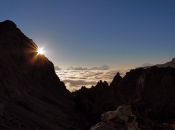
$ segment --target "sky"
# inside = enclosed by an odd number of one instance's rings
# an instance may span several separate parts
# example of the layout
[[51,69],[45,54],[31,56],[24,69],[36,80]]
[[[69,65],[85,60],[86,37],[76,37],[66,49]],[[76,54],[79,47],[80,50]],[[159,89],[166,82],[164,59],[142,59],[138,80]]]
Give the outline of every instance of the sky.
[[45,56],[57,66],[61,68],[66,68],[70,66],[79,67],[86,67],[90,68],[96,66],[108,65],[113,69],[126,69],[138,67],[145,63],[158,64],[170,61],[175,55],[175,0],[24,0],[0,0],[0,22],[9,19],[16,23],[18,28],[27,36],[35,42],[39,47],[43,47],[45,52]]

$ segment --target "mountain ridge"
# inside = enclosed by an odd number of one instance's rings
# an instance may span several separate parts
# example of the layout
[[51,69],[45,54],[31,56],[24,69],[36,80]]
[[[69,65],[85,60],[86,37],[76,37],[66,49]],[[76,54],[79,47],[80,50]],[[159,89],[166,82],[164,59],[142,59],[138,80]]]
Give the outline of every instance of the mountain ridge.
[[[88,121],[90,125],[88,127],[92,126],[97,123],[100,122],[99,118],[101,114],[107,111],[112,111],[117,109],[120,105],[125,104],[132,106],[132,111],[137,117],[138,127],[144,130],[155,130],[161,128],[161,130],[173,130],[175,123],[175,109],[174,111],[175,103],[175,98],[174,94],[175,88],[175,68],[169,67],[160,68],[156,67],[146,68],[148,69],[141,68],[133,69],[126,73],[126,75],[122,78],[118,72],[109,86],[107,82],[99,81],[96,86],[92,86],[92,88],[87,88],[83,87],[79,90],[75,92],[78,107],[81,111],[85,111],[90,119]],[[100,123],[99,126],[100,128]]]
[[161,67],[171,67],[175,68],[175,58],[172,59],[172,60],[163,64],[158,64],[154,66]]
[[[9,20],[0,23],[0,87],[0,103],[2,107],[1,110],[1,114],[0,118],[1,122],[0,129],[8,130],[9,129],[63,129],[81,129],[80,121],[80,117],[76,116],[78,113],[75,109],[75,104],[73,98],[71,94],[66,88],[63,82],[61,82],[59,78],[55,72],[53,63],[48,60],[44,55],[39,55],[37,52],[37,45],[30,39],[23,34],[20,29],[18,29],[15,23]],[[70,119],[74,118],[74,120]]]
[[155,67],[153,66],[160,67],[170,67],[175,68],[175,59],[174,57],[171,61],[161,64],[151,65],[151,64],[147,66],[143,66],[143,65],[140,67],[146,68]]

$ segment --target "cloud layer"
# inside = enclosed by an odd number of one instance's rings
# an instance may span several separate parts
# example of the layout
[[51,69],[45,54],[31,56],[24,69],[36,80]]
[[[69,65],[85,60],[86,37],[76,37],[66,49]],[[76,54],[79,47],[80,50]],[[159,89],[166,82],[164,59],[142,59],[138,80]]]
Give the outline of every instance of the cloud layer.
[[59,77],[65,84],[67,89],[70,91],[74,91],[79,89],[83,86],[87,86],[85,87],[89,88],[93,85],[97,85],[95,84],[100,80],[106,81],[110,84],[114,77],[117,73],[118,72],[120,72],[121,76],[124,76],[126,72],[126,70],[56,70],[56,73]]
[[109,70],[111,68],[107,65],[104,65],[100,67],[94,67],[90,68],[84,67],[86,68],[80,67],[75,67],[71,66],[67,69],[70,70]]

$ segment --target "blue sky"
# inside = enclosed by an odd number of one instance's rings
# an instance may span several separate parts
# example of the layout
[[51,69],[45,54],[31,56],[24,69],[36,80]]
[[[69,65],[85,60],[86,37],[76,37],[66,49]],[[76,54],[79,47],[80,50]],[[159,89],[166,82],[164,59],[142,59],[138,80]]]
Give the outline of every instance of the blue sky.
[[31,38],[40,47],[44,47],[45,52],[45,56],[49,58],[54,64],[62,68],[65,68],[70,66],[79,67],[86,67],[101,66],[105,64],[110,66],[112,68],[119,69],[134,68],[140,66],[144,63],[150,63],[155,64],[160,63],[164,63],[171,60],[175,55],[175,1],[173,0],[30,0],[26,1],[22,0],[0,0],[0,21],[3,21],[7,19],[14,21],[24,34]]

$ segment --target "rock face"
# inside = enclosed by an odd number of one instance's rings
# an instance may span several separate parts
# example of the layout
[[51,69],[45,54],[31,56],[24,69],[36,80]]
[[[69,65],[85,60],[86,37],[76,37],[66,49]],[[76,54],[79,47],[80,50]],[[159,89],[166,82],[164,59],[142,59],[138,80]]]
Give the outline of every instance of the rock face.
[[105,80],[104,82],[100,81],[99,81],[95,87],[93,85],[90,89],[83,87],[79,90],[77,92],[73,92],[75,93],[77,97],[76,101],[80,101],[79,104],[81,101],[82,105],[81,105],[77,108],[80,108],[84,110],[84,111],[88,111],[93,113],[93,111],[97,111],[96,112],[101,110],[98,109],[96,110],[96,107],[97,103],[96,105],[97,101],[99,104],[97,105],[104,105],[102,101],[101,102],[101,103],[98,102],[100,97],[100,99],[104,98],[104,99],[106,98],[106,94],[109,90],[109,87],[107,82]]
[[166,126],[165,123],[171,124],[175,124],[175,113],[174,109],[175,103],[175,97],[174,93],[175,89],[175,69],[170,67],[165,68],[151,67],[153,68],[144,69],[140,69],[132,70],[126,74],[126,75],[121,82],[122,83],[118,86],[122,89],[120,89],[120,94],[123,98],[124,102],[132,105],[133,110],[138,118],[138,123],[140,128],[144,130],[151,129],[172,129],[172,127]]
[[102,122],[97,123],[96,125],[92,126],[90,130],[141,130],[138,127],[138,123],[136,121],[136,117],[137,116],[133,115],[132,116],[131,107],[130,105],[123,105],[119,107],[118,106],[117,110],[113,111],[110,111],[102,114],[101,117]]
[[84,113],[86,113],[87,122],[88,122],[86,127],[89,128],[93,125],[99,121],[99,116],[103,113],[107,111],[116,109],[119,106],[117,105],[121,105],[120,100],[118,97],[117,101],[115,97],[117,89],[115,86],[116,84],[116,86],[121,82],[122,78],[118,72],[117,74],[112,82],[111,81],[110,87],[106,81],[102,82],[101,80],[98,82],[96,86],[92,86],[92,88],[87,88],[83,87],[79,90],[73,93],[75,94],[76,108]]
[[116,86],[118,86],[122,79],[122,76],[121,78],[119,71],[115,76],[111,83],[110,82],[110,87],[113,87],[111,88],[116,89]]
[[[123,104],[129,104],[132,106],[132,110],[133,114],[137,116],[138,127],[143,130],[172,130],[174,126],[175,122],[175,93],[174,95],[175,89],[175,69],[170,67],[164,68],[153,67],[148,69],[140,68],[136,69],[126,73],[126,75],[121,79],[118,73],[111,84],[102,89],[101,87],[96,86],[90,89],[83,88],[83,90],[77,91],[77,98],[82,99],[76,102],[81,103],[81,107],[88,108],[92,109],[86,109],[87,113],[89,112],[94,113],[90,115],[96,115],[96,117],[94,116],[89,117],[89,123],[92,126],[98,122],[99,122],[100,112],[101,114],[107,111],[113,111],[119,106]],[[92,97],[96,97],[94,102]],[[95,109],[100,111],[97,112],[96,113]],[[81,93],[84,95],[80,97]],[[105,104],[102,106],[98,104]],[[86,104],[86,107],[83,105]],[[94,110],[94,106],[96,106]]]
[[64,83],[60,81],[55,73],[53,64],[43,55],[37,53],[37,46],[32,40],[27,37],[17,28],[16,24],[8,20],[0,23],[0,123],[0,129],[6,130],[7,129],[65,129],[81,129],[80,120],[76,113],[75,109],[75,105],[72,99],[71,93],[66,89]]

